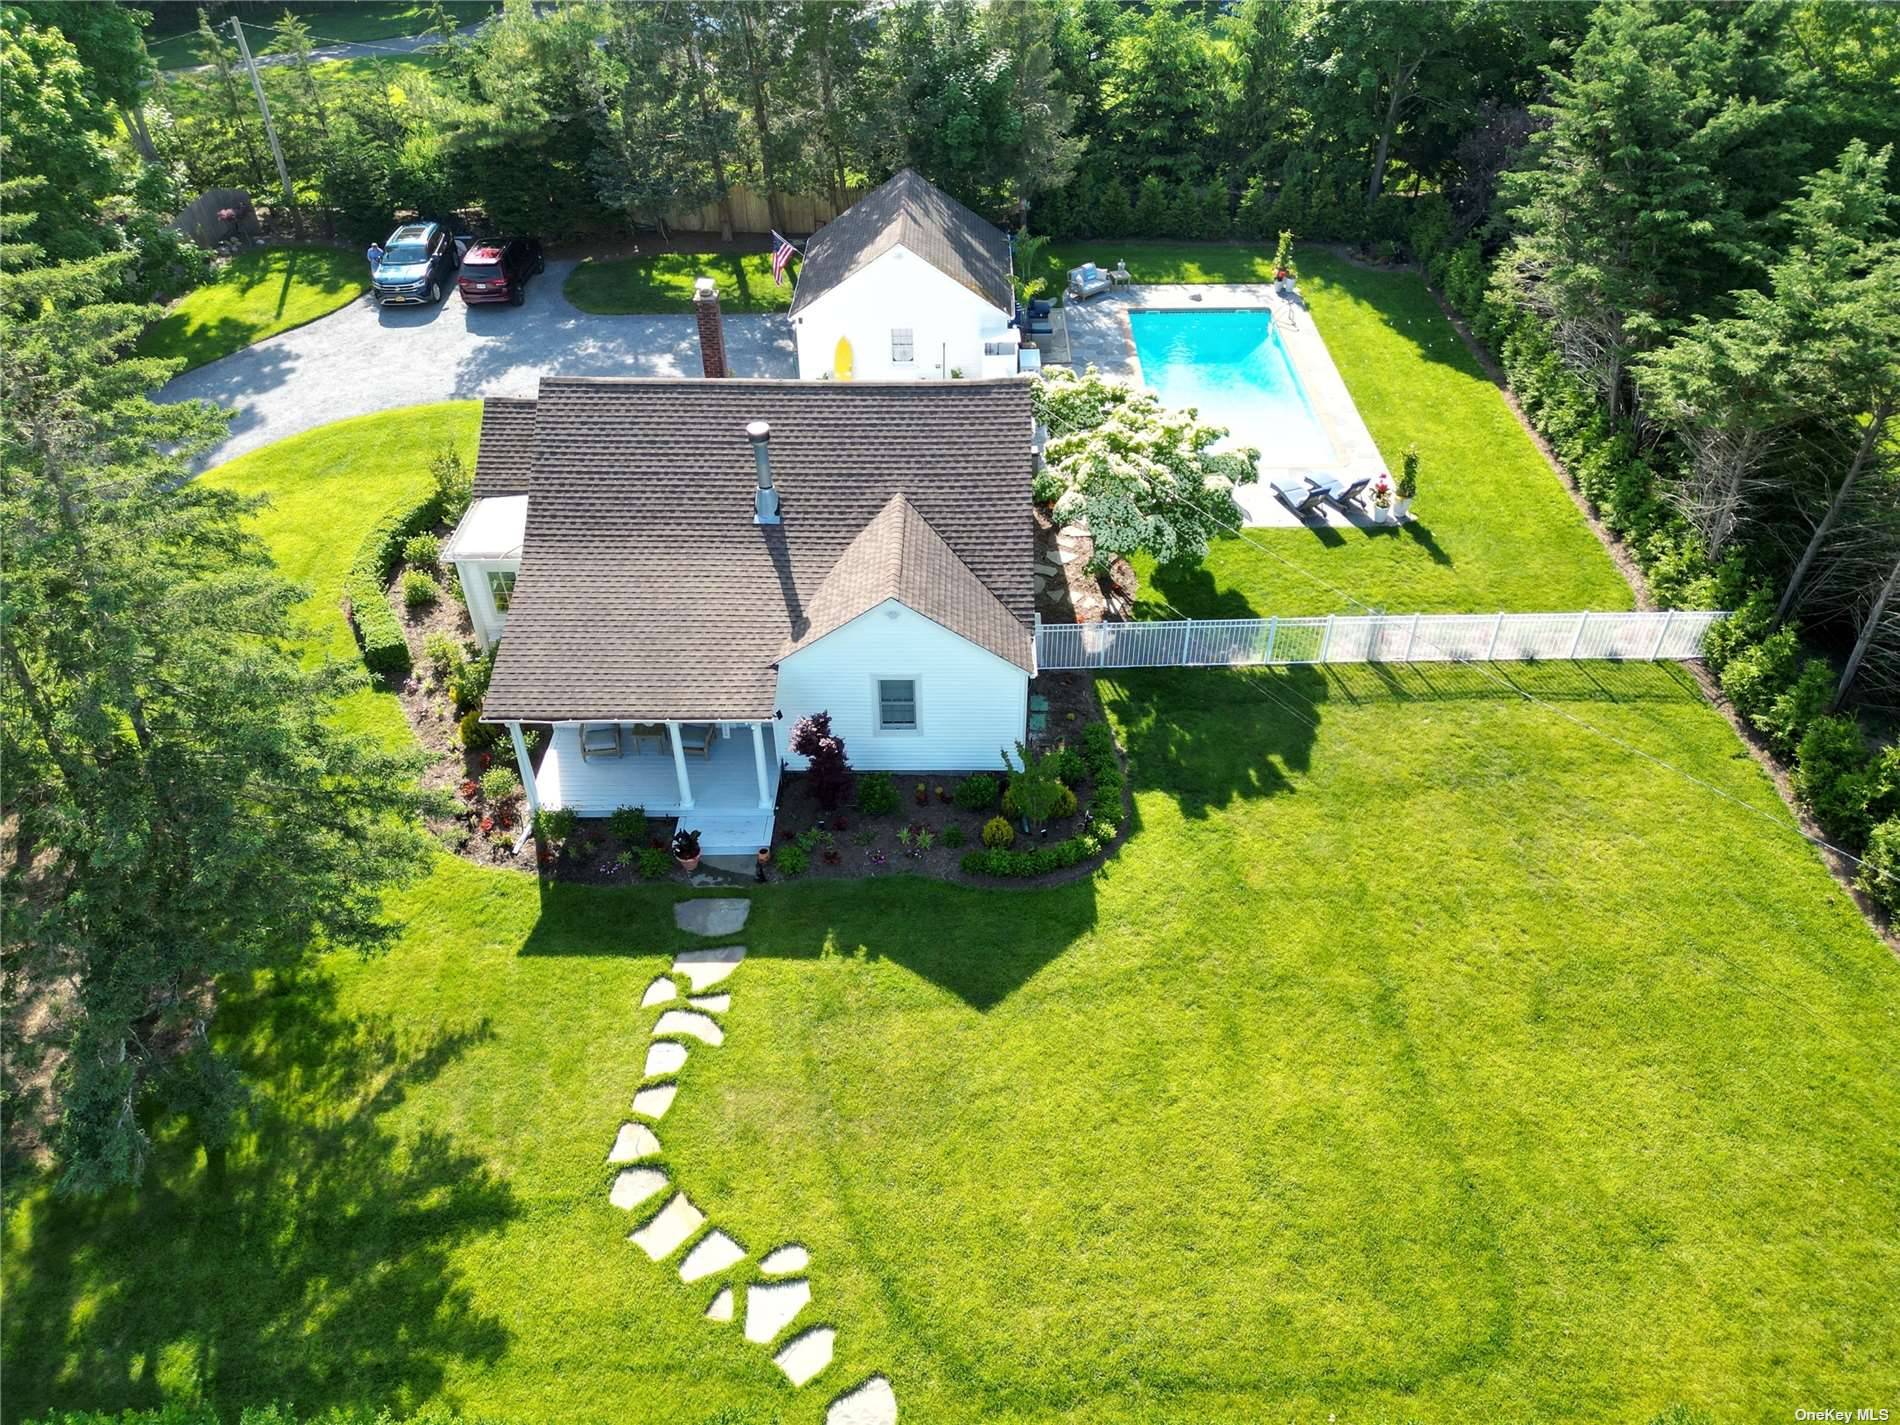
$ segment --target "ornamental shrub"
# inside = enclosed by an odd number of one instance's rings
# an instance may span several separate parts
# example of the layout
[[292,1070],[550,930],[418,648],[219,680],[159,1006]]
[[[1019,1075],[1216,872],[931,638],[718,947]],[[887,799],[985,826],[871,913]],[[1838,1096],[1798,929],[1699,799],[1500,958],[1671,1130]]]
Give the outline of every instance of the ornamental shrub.
[[431,461],[432,494],[431,502],[438,508],[441,521],[452,524],[458,522],[472,500],[473,473],[466,465],[457,447],[446,443]]
[[515,771],[503,765],[494,765],[483,772],[479,779],[479,788],[484,800],[492,804],[505,803],[520,795],[521,784]]
[[962,780],[955,789],[953,796],[954,804],[965,810],[981,812],[993,808],[997,802],[997,779],[989,773],[976,773]]
[[1855,847],[1863,844],[1870,829],[1869,803],[1874,790],[1875,771],[1868,761],[1860,725],[1852,716],[1816,716],[1799,742],[1794,779],[1796,792],[1831,838]]
[[1747,647],[1733,651],[1721,673],[1721,686],[1738,713],[1752,722],[1760,715],[1767,714],[1775,699],[1794,683],[1798,672],[1799,652],[1794,629],[1785,627]]
[[462,667],[467,661],[463,648],[458,640],[447,634],[438,631],[429,633],[424,639],[424,654],[435,677],[445,685],[453,671]]
[[410,569],[404,573],[401,586],[405,605],[412,610],[433,604],[440,598],[441,588],[434,578],[418,569]]
[[1856,885],[1889,910],[1900,910],[1900,816],[1893,816],[1874,826],[1868,838]]
[[608,826],[611,833],[624,845],[637,846],[645,843],[648,833],[648,818],[642,806],[623,806],[613,810],[608,819]]
[[673,868],[673,862],[670,853],[664,848],[648,847],[640,850],[638,857],[639,874],[645,879],[660,879],[670,874]]
[[807,775],[813,795],[826,810],[834,809],[850,789],[853,778],[846,755],[844,740],[832,733],[830,714],[822,711],[802,718],[793,726],[788,743],[790,751],[807,759]]
[[941,841],[946,848],[953,849],[962,847],[967,839],[964,831],[961,826],[953,824],[943,830]]
[[1018,741],[1016,748],[1019,765],[1012,766],[1007,749],[1002,753],[1005,766],[1011,773],[1009,786],[1004,799],[1004,811],[1023,817],[1033,827],[1038,828],[1045,824],[1053,810],[1063,788],[1056,775],[1052,753],[1039,754],[1022,741]]
[[867,815],[884,815],[895,811],[899,807],[900,797],[894,779],[889,772],[870,772],[858,779],[857,802],[859,809]]
[[423,532],[410,536],[402,546],[403,561],[414,567],[432,568],[440,564],[440,540],[433,532]]
[[1078,802],[1075,792],[1067,786],[1061,786],[1051,814],[1056,818],[1066,818],[1075,815],[1078,807]]
[[1006,848],[1012,845],[1016,837],[1015,827],[1000,815],[986,822],[982,830],[981,837],[984,846],[988,848]]
[[399,679],[411,670],[412,661],[402,627],[388,606],[383,591],[408,536],[436,524],[440,506],[432,494],[386,515],[367,532],[353,557],[343,585],[350,619],[368,672],[388,680]]
[[496,746],[502,735],[502,730],[495,725],[482,722],[480,709],[472,709],[461,717],[458,723],[458,735],[463,747],[472,752],[484,751]]
[[1797,747],[1810,724],[1825,713],[1834,696],[1835,679],[1832,667],[1822,658],[1810,657],[1803,660],[1795,681],[1774,699],[1766,713],[1754,719],[1779,752],[1787,756]]
[[1050,757],[1052,768],[1060,781],[1070,788],[1078,784],[1088,775],[1088,765],[1080,752],[1069,748],[1065,745],[1057,749]]
[[498,644],[479,657],[465,662],[461,667],[451,670],[447,685],[450,696],[458,713],[463,713],[480,708],[491,680]]
[[578,815],[570,808],[545,809],[535,815],[533,824],[534,834],[541,840],[553,842],[564,842],[575,833],[578,827]]
[[787,877],[796,877],[804,874],[809,869],[809,852],[795,841],[781,845],[774,854],[781,874]]

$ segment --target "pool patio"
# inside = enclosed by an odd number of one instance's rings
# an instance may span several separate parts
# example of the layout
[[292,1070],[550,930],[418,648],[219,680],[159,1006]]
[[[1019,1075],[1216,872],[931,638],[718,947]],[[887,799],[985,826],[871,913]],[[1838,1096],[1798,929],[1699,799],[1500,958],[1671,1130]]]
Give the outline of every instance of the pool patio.
[[1289,360],[1334,451],[1333,463],[1321,467],[1276,460],[1270,432],[1235,432],[1236,437],[1261,447],[1261,482],[1235,492],[1248,527],[1372,527],[1370,515],[1349,517],[1329,505],[1303,521],[1276,498],[1265,482],[1277,476],[1314,474],[1352,479],[1362,475],[1376,476],[1388,469],[1360,415],[1309,312],[1301,302],[1285,300],[1268,284],[1209,285],[1127,285],[1084,303],[1066,302],[1063,308],[1073,365],[1078,371],[1092,365],[1104,373],[1141,383],[1142,375],[1128,315],[1132,310],[1269,310]]

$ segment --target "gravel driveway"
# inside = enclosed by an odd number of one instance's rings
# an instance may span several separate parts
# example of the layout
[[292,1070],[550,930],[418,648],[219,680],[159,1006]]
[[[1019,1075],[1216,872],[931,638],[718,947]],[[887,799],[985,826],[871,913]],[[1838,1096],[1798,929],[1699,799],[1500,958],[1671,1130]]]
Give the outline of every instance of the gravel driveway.
[[[561,288],[573,262],[549,260],[546,272],[530,282],[524,306],[466,306],[454,294],[435,306],[378,308],[366,295],[334,313],[173,378],[158,394],[158,400],[207,399],[235,411],[228,438],[198,462],[203,469],[293,434],[341,419],[406,405],[491,395],[535,395],[542,374],[581,376],[697,376],[701,368],[695,320],[690,314],[603,316],[582,313],[565,300]],[[795,377],[796,357],[790,322],[784,315],[726,315],[728,365],[736,376]]]

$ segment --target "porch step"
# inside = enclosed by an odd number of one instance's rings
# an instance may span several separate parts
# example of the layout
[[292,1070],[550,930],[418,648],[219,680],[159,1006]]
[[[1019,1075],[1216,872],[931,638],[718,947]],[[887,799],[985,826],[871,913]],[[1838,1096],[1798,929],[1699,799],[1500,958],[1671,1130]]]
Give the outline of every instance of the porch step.
[[735,812],[690,810],[677,814],[680,829],[696,829],[701,833],[701,854],[717,856],[752,856],[760,847],[770,845],[775,815],[770,811]]

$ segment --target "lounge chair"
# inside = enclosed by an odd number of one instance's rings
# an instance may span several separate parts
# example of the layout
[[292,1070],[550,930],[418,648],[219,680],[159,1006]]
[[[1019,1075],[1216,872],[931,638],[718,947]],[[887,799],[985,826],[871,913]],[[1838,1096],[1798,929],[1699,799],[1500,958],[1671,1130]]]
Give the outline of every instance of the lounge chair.
[[1067,292],[1070,297],[1077,300],[1085,300],[1110,290],[1112,282],[1108,273],[1091,262],[1069,270]]
[[1053,335],[1053,324],[1046,310],[1040,316],[1033,310],[1033,304],[1027,308],[1019,303],[1016,309],[1015,323],[1020,330],[1029,335]]
[[580,731],[580,747],[584,762],[596,760],[617,760],[624,755],[620,725],[616,723],[583,724]]
[[688,724],[682,723],[679,728],[680,745],[685,755],[705,759],[710,758],[710,747],[715,731],[711,724]]
[[1277,498],[1298,516],[1303,517],[1315,511],[1325,495],[1325,491],[1309,481],[1287,476],[1271,477],[1267,483]]
[[1359,498],[1371,483],[1371,476],[1360,476],[1349,481],[1344,479],[1308,477],[1308,483],[1313,485],[1324,498],[1346,513],[1365,513],[1359,504]]

